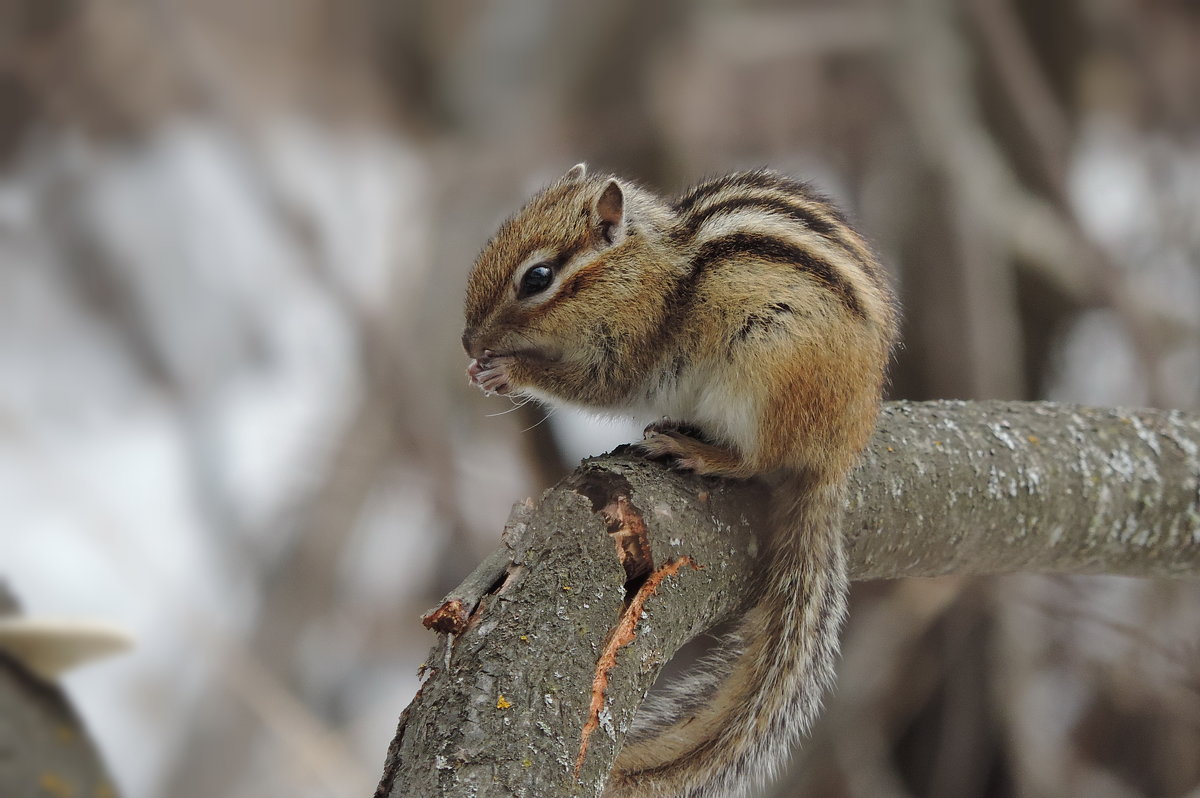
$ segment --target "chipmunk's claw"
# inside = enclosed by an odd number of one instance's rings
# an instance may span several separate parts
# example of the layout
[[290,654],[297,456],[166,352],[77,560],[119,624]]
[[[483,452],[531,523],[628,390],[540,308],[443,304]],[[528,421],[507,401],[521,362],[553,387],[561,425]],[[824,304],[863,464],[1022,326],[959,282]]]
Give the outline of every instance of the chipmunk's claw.
[[469,383],[479,388],[486,394],[508,394],[512,388],[510,378],[507,371],[511,358],[504,356],[499,356],[488,350],[482,358],[472,359],[468,366],[466,371]]

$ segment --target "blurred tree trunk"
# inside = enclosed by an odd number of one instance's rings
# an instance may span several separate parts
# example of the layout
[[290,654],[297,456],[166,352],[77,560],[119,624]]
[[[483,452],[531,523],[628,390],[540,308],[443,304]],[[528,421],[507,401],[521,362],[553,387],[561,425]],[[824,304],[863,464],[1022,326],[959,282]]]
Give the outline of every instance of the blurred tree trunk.
[[[429,655],[424,687],[402,715],[376,798],[447,795],[598,795],[638,705],[663,665],[684,642],[738,610],[750,593],[757,549],[750,531],[761,524],[765,489],[756,483],[719,482],[680,474],[620,453],[589,461],[535,505],[519,505],[506,531],[505,546],[426,620],[447,634]],[[1174,411],[1093,409],[1041,403],[938,402],[888,405],[862,466],[853,477],[844,531],[853,579],[1025,572],[1148,576],[1200,575],[1200,417]],[[615,644],[616,628],[626,615],[633,632]]]

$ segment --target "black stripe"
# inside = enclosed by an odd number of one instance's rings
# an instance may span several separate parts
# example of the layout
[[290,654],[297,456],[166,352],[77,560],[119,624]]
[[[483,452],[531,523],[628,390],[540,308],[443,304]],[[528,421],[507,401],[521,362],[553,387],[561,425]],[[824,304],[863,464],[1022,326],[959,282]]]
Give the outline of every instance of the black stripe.
[[677,213],[687,213],[696,203],[725,189],[739,187],[766,188],[782,188],[804,194],[808,189],[802,184],[788,179],[776,173],[765,170],[735,173],[713,180],[695,187],[677,201],[673,206]]
[[802,248],[767,235],[744,233],[736,233],[713,239],[703,244],[691,262],[691,271],[674,293],[681,299],[694,293],[695,282],[711,264],[736,257],[751,257],[773,262],[793,265],[803,272],[812,276],[837,295],[850,311],[861,317],[867,317],[851,285],[847,283],[831,264]]
[[[836,225],[815,216],[810,219],[793,217],[805,224],[855,257],[856,261],[875,284],[886,291],[888,287],[887,280],[869,245],[858,234],[838,205],[827,196],[806,183],[769,170],[756,170],[727,175],[697,186],[673,203],[674,210],[681,215],[686,215],[702,200],[727,189],[750,188],[778,190],[818,205],[833,219]],[[711,211],[706,209],[698,214],[707,218],[721,211],[717,210],[727,202],[735,202],[737,197],[716,204]],[[861,250],[857,252],[846,238],[847,234],[856,238]],[[760,198],[764,207],[772,201],[767,198]],[[687,236],[681,234],[677,241],[686,240]],[[777,209],[782,213],[792,216],[788,211]],[[865,251],[867,258],[861,257]]]
[[[714,216],[748,208],[759,209],[790,218],[820,235],[852,255],[858,255],[849,243],[838,235],[845,228],[822,217],[811,208],[801,206],[784,197],[745,195],[730,198],[706,207],[687,217],[681,226],[672,231],[673,238],[680,243],[690,239],[704,223]],[[834,206],[826,205],[824,209],[836,214]]]
[[746,341],[751,335],[768,333],[784,323],[780,317],[786,314],[790,316],[794,312],[790,305],[783,303],[773,303],[747,315],[739,328],[728,341],[728,349],[732,353],[734,347]]
[[723,190],[741,188],[776,189],[824,205],[837,222],[848,224],[847,220],[837,205],[827,196],[806,183],[770,170],[754,170],[756,171],[734,173],[696,186],[675,202],[673,206],[677,213],[684,214],[691,210],[698,202]]

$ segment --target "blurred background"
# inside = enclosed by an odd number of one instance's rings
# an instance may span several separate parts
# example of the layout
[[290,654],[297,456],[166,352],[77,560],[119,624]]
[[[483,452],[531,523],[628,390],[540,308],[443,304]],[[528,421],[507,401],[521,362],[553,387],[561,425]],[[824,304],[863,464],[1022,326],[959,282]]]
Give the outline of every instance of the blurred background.
[[[73,672],[65,681],[126,797],[368,796],[432,638],[417,618],[494,546],[511,503],[551,485],[584,455],[605,450],[640,430],[510,405],[467,388],[459,339],[464,282],[476,250],[529,193],[582,159],[671,193],[709,174],[766,164],[813,180],[844,203],[879,248],[901,291],[907,322],[891,380],[894,398],[1017,398],[1196,409],[1200,399],[1200,5],[1194,0],[849,0],[824,2],[468,0],[0,0],[0,576],[34,617],[90,617],[126,626],[138,639],[134,652]],[[1200,796],[1200,591],[1195,583],[1019,576],[856,584],[839,687],[812,739],[770,796]]]

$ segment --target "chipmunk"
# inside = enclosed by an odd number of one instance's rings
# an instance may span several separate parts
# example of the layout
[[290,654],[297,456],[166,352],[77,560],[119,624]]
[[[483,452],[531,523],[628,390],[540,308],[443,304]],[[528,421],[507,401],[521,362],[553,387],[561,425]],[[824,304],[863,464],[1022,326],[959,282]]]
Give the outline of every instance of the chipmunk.
[[603,412],[656,416],[637,449],[699,474],[742,479],[758,475],[773,481],[772,537],[752,605],[718,656],[714,672],[693,679],[662,706],[642,706],[616,761],[605,796],[733,796],[776,771],[817,713],[823,690],[831,684],[848,586],[839,526],[846,480],[874,429],[897,322],[896,304],[883,270],[869,246],[833,204],[806,185],[769,170],[742,172],[701,183],[670,201],[621,178],[591,174],[580,163],[531,199],[483,248],[468,279],[464,343],[470,382],[487,392],[522,395]]

